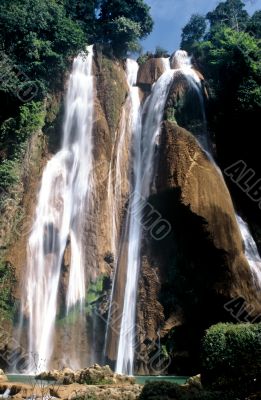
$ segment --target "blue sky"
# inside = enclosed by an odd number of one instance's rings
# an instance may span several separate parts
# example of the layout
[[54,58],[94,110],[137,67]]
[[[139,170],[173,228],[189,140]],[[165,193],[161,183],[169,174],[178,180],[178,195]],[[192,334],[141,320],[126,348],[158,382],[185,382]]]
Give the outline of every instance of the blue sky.
[[[215,8],[220,1],[216,0],[145,0],[148,5],[151,6],[151,13],[154,20],[154,29],[150,36],[141,43],[145,51],[149,50],[154,51],[156,46],[160,46],[172,53],[179,48],[181,31],[184,26],[188,21],[193,13],[205,14]],[[251,15],[256,10],[261,8],[261,0],[245,0],[246,8]]]

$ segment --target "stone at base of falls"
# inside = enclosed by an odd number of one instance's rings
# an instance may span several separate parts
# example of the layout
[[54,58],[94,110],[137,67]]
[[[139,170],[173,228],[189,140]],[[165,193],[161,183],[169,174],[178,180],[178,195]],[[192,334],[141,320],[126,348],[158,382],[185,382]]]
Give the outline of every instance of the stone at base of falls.
[[197,389],[202,390],[203,388],[201,381],[201,376],[199,373],[198,375],[190,377],[187,382],[187,385],[192,388],[196,388]]
[[32,384],[14,383],[9,382],[5,384],[0,384],[0,393],[4,393],[10,387],[10,397],[13,399],[32,399],[37,400],[50,399],[75,400],[80,398],[106,400],[138,400],[139,397],[142,390],[142,385],[88,385],[73,384],[64,386],[62,385],[49,385],[45,386],[42,384],[33,382]]
[[94,364],[94,365],[88,368],[78,370],[74,371],[69,368],[64,368],[61,370],[54,370],[43,372],[36,376],[37,379],[46,380],[50,381],[53,380],[58,382],[64,385],[68,385],[74,383],[93,385],[113,384],[126,385],[131,385],[135,383],[135,379],[133,377],[117,374],[112,371],[108,365],[104,366],[99,366],[98,364]]
[[3,370],[1,368],[0,371],[0,382],[4,382],[8,381],[8,379]]

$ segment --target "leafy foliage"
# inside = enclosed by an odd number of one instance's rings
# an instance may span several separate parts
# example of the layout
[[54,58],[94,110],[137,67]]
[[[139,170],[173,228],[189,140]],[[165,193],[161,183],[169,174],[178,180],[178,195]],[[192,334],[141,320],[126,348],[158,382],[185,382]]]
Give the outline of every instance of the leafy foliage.
[[243,29],[246,27],[248,20],[248,14],[246,10],[244,10],[245,4],[240,0],[227,0],[219,4],[214,11],[208,13],[206,17],[209,21],[211,26],[211,30],[216,30],[223,26],[227,26],[238,31]]
[[10,264],[6,264],[1,261],[0,264],[0,311],[1,317],[8,318],[6,319],[11,319],[13,315],[15,302],[14,298],[12,294],[12,287],[15,285],[16,281],[14,271]]
[[132,20],[140,25],[140,38],[146,37],[151,31],[153,27],[153,22],[151,17],[149,13],[150,7],[141,0],[134,0],[130,1],[126,0],[105,0],[101,2],[100,11],[100,16],[99,21],[104,24],[104,28],[106,32],[107,24],[112,20],[114,20],[119,17],[124,17]]
[[101,1],[99,17],[97,22],[98,30],[97,41],[101,42],[104,46],[109,46],[117,56],[121,56],[125,55],[130,51],[138,51],[140,46],[139,45],[138,40],[146,37],[152,30],[153,26],[153,22],[149,13],[150,7],[145,4],[143,0],[135,0],[131,1],[123,0],[106,0]]
[[0,23],[2,50],[9,58],[14,70],[21,71],[37,83],[40,89],[38,93],[39,97],[45,95],[46,91],[55,87],[61,83],[62,74],[68,66],[69,57],[84,47],[86,40],[80,26],[66,15],[66,10],[60,2],[44,0],[15,0],[11,2],[7,0],[2,0],[0,6]]
[[157,58],[162,58],[162,57],[164,58],[169,57],[168,51],[162,47],[160,46],[156,46],[155,53],[154,57],[155,56]]
[[204,384],[216,389],[232,388],[236,389],[240,386],[240,391],[248,393],[252,390],[260,390],[261,386],[261,377],[260,373],[261,369],[261,324],[221,324],[221,323],[211,327],[206,333],[202,346],[202,379]]
[[229,392],[212,391],[208,391],[191,387],[184,387],[178,385],[174,383],[163,381],[156,381],[154,382],[150,382],[145,385],[139,398],[139,400],[220,400],[221,398],[224,400],[233,400],[237,399],[240,400],[245,398],[234,394]]
[[141,36],[141,27],[139,23],[132,20],[123,16],[122,16],[115,19],[110,22],[108,22],[107,27],[110,39],[109,45],[114,49],[114,53],[118,56],[124,56],[126,53],[126,47],[130,51],[134,52],[139,50],[139,44],[136,39]]
[[182,33],[182,37],[181,48],[186,50],[192,48],[194,44],[194,42],[197,42],[203,39],[205,33],[207,28],[207,25],[205,17],[198,14],[195,14],[191,16],[190,20],[186,26],[184,28]]

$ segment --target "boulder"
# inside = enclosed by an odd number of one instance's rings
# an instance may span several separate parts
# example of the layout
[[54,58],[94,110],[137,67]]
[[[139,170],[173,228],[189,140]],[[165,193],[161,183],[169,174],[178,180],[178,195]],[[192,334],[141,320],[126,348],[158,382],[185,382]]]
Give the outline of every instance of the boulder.
[[141,89],[146,90],[150,90],[152,85],[154,84],[163,73],[165,69],[163,62],[161,58],[149,58],[145,63],[141,65],[138,72],[137,83],[137,84]]
[[1,368],[0,370],[0,381],[1,383],[4,382],[8,381],[8,379],[3,370]]

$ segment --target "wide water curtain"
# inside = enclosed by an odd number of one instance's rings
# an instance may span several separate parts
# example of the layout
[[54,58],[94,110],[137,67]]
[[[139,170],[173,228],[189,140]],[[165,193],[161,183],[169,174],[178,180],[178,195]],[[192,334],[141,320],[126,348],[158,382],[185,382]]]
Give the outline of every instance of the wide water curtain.
[[44,169],[32,231],[28,242],[26,283],[23,298],[23,313],[28,319],[28,345],[29,353],[37,359],[36,365],[31,362],[28,366],[28,371],[33,373],[35,369],[45,370],[49,368],[52,356],[56,316],[59,311],[58,295],[62,263],[65,250],[69,245],[71,255],[69,279],[66,297],[66,306],[67,314],[74,307],[83,308],[85,297],[85,265],[83,237],[82,233],[84,216],[92,195],[93,186],[92,173],[93,151],[92,137],[94,93],[92,70],[93,51],[92,47],[87,47],[87,55],[81,54],[74,60],[72,72],[70,76],[66,101],[65,117],[61,150],[49,160]]

